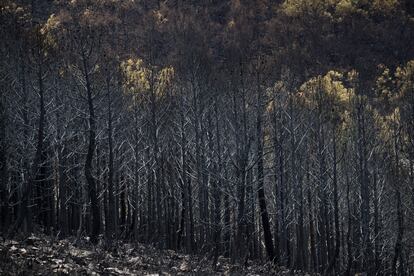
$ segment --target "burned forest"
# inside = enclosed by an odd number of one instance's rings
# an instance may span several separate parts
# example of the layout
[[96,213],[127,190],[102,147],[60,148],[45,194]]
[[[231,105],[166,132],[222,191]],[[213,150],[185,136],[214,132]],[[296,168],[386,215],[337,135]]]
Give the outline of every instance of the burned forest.
[[0,275],[388,275],[414,275],[414,2],[409,0],[19,0],[0,0]]

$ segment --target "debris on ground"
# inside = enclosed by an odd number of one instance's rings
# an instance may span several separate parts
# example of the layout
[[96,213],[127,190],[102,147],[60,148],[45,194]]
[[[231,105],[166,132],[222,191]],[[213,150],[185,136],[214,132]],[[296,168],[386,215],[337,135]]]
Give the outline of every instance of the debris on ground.
[[86,239],[79,241],[72,239],[54,239],[47,236],[32,236],[23,240],[8,240],[0,242],[0,275],[8,276],[21,275],[155,275],[251,275],[309,275],[277,267],[269,263],[261,264],[250,262],[246,265],[231,264],[229,259],[220,257],[214,269],[211,261],[206,258],[179,253],[172,250],[160,250],[150,246],[137,243],[130,243],[114,242],[110,248],[101,245],[95,246],[89,243]]

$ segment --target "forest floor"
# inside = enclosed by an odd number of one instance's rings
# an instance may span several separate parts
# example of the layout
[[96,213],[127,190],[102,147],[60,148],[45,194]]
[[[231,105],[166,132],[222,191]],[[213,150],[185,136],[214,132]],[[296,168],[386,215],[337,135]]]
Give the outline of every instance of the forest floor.
[[212,261],[202,257],[183,254],[170,250],[159,250],[147,245],[140,244],[120,243],[113,245],[111,250],[107,250],[102,246],[94,246],[85,240],[66,239],[60,240],[41,235],[32,236],[23,240],[12,240],[0,241],[0,275],[124,275],[246,275],[307,275],[297,272],[293,272],[267,263],[263,264],[249,263],[245,266],[231,264],[228,259],[220,258],[216,268],[212,269]]

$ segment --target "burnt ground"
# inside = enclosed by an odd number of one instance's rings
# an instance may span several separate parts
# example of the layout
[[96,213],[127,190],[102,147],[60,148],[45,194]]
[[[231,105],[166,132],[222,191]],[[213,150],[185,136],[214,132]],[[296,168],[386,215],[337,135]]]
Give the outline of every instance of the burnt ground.
[[250,262],[243,266],[231,264],[230,260],[220,257],[217,266],[213,268],[211,259],[207,257],[189,255],[176,252],[172,250],[160,250],[147,245],[126,243],[119,242],[112,245],[110,249],[102,245],[94,246],[85,239],[76,240],[75,238],[59,239],[41,235],[33,235],[25,239],[19,240],[8,240],[0,242],[0,274],[5,276],[14,275],[308,275],[303,273],[290,271],[267,263],[262,264]]

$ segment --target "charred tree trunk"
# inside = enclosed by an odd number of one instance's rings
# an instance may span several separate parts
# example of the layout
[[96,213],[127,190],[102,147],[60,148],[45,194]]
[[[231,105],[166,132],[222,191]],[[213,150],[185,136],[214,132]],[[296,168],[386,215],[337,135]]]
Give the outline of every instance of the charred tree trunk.
[[87,99],[88,108],[89,112],[88,122],[89,126],[89,134],[88,147],[87,154],[84,166],[84,171],[87,183],[87,188],[89,197],[91,204],[92,218],[91,241],[95,244],[98,240],[98,236],[100,233],[100,213],[99,206],[96,189],[96,185],[94,177],[92,173],[92,165],[94,154],[96,147],[96,121],[93,100],[93,94],[92,90],[90,77],[89,72],[89,67],[86,55],[83,51],[82,53],[83,71],[86,85]]
[[[395,159],[393,179],[395,184],[395,198],[396,202],[397,224],[397,235],[395,244],[394,249],[394,256],[392,262],[392,275],[406,275],[405,270],[405,264],[403,256],[403,246],[404,224],[404,219],[403,215],[401,194],[400,187],[401,180],[400,175],[399,147],[398,143],[401,133],[396,131],[397,133],[394,134],[394,151]],[[397,263],[398,265],[398,273],[397,270]]]
[[214,258],[213,262],[215,267],[217,263],[220,250],[221,240],[221,222],[220,224],[221,212],[220,208],[221,202],[221,196],[220,189],[222,185],[221,174],[221,165],[222,167],[221,152],[222,149],[221,144],[221,135],[219,122],[218,107],[218,99],[216,99],[214,109],[215,107],[215,113],[216,135],[216,142],[217,158],[215,166],[215,174],[218,179],[212,180],[214,181],[214,185],[213,189],[214,193],[214,229],[213,238],[215,242],[214,249]]
[[339,273],[338,268],[338,260],[340,252],[340,245],[339,210],[339,202],[337,173],[337,155],[336,130],[336,126],[334,126],[333,129],[333,170],[333,186],[334,208],[334,212],[335,234],[335,246],[333,255],[332,255],[327,268],[326,269],[324,274],[328,274],[333,270],[337,274]]
[[9,223],[9,198],[8,181],[7,158],[7,144],[6,129],[7,109],[5,99],[6,95],[5,94],[6,88],[4,85],[1,94],[0,99],[0,201],[1,199],[0,208],[0,232],[5,233],[7,232]]
[[37,138],[37,143],[35,155],[33,163],[27,181],[23,184],[22,193],[21,205],[17,219],[14,225],[9,230],[8,237],[12,238],[15,234],[17,229],[24,223],[24,227],[27,234],[32,232],[32,213],[30,203],[32,199],[33,187],[37,177],[41,164],[42,156],[43,152],[44,128],[46,111],[45,110],[44,90],[43,75],[43,54],[39,48],[38,59],[38,68],[37,77],[39,93],[39,106],[40,112],[38,121]]
[[261,216],[264,235],[265,248],[269,259],[274,262],[274,252],[272,236],[267,207],[265,195],[264,184],[264,176],[263,143],[262,115],[262,96],[259,79],[259,73],[257,83],[258,86],[257,105],[258,110],[257,111],[257,149],[258,160],[257,165],[257,170],[258,188],[257,186],[259,204]]
[[108,157],[108,217],[107,215],[108,221],[106,222],[107,238],[111,240],[115,233],[115,229],[116,225],[115,223],[116,217],[116,213],[114,194],[114,187],[113,183],[114,173],[114,165],[113,142],[113,126],[111,98],[110,85],[110,80],[108,76],[106,85],[107,93],[108,119],[107,117],[108,129],[107,128],[108,136],[108,152],[109,150]]

